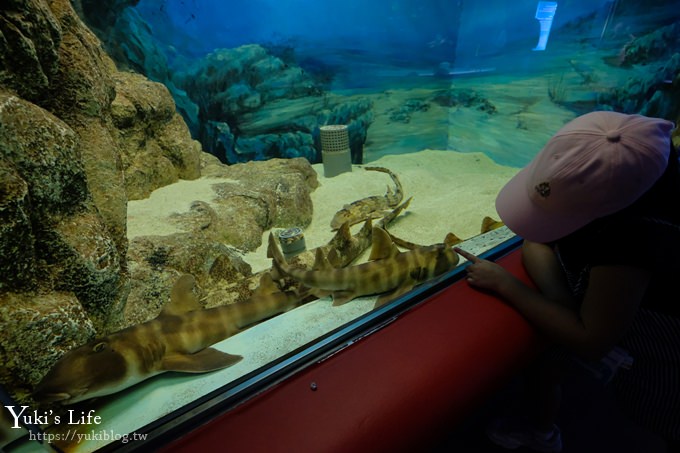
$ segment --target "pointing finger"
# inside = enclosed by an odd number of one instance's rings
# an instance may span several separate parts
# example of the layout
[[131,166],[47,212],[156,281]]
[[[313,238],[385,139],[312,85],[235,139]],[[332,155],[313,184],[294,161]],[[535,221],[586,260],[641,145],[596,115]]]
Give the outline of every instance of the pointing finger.
[[458,247],[454,247],[454,251],[455,251],[462,256],[472,263],[475,263],[481,261],[478,257]]

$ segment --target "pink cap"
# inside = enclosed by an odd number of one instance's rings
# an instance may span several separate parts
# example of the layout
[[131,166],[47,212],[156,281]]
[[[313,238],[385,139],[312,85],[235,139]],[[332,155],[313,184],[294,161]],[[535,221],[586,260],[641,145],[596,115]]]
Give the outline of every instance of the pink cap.
[[675,125],[667,120],[611,112],[599,111],[580,116],[569,122],[553,136],[535,158],[502,188],[496,200],[496,208],[503,222],[516,234],[530,241],[548,242],[564,237],[596,219],[616,212],[632,204],[654,184],[666,169],[670,150],[670,132]]

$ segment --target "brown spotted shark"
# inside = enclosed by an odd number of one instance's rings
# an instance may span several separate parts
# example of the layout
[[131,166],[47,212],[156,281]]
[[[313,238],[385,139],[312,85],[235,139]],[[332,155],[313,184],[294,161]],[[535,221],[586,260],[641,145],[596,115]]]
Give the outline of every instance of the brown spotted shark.
[[281,273],[294,278],[313,291],[320,297],[332,293],[334,307],[346,303],[360,296],[376,294],[382,294],[377,300],[375,308],[409,291],[415,286],[442,274],[456,267],[460,258],[448,242],[422,247],[401,253],[383,228],[374,227],[372,233],[372,247],[368,262],[342,268],[334,268],[319,249],[313,270],[295,269],[287,263],[272,234],[269,238],[268,256],[273,259],[273,265]]
[[396,174],[389,170],[383,167],[364,167],[365,170],[372,171],[377,171],[389,174],[395,185],[394,192],[388,185],[387,192],[384,196],[371,196],[358,200],[346,205],[340,210],[335,215],[331,221],[331,226],[332,230],[337,230],[345,223],[353,225],[369,218],[378,218],[383,216],[387,210],[396,206],[403,200],[403,190],[400,182]]
[[204,373],[228,367],[240,361],[243,357],[222,352],[209,346],[237,333],[253,324],[295,307],[300,299],[300,295],[280,291],[268,274],[263,274],[259,286],[248,301],[202,310],[193,290],[196,281],[193,276],[184,273],[172,287],[170,300],[158,317],[94,340],[70,351],[60,358],[36,387],[33,396],[40,403],[58,402],[62,404],[71,404],[88,399],[111,394],[129,387],[158,374],[169,371],[192,373]]

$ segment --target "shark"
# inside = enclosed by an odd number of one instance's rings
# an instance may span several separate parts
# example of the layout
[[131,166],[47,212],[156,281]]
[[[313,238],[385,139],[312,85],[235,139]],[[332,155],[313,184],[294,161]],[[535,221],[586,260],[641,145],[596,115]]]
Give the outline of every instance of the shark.
[[57,403],[68,405],[92,398],[113,394],[159,374],[170,371],[189,373],[204,373],[229,367],[240,361],[242,356],[225,353],[210,346],[258,322],[295,307],[300,299],[300,295],[291,291],[280,291],[269,274],[263,274],[258,287],[248,301],[203,310],[193,290],[196,284],[195,278],[189,274],[182,274],[171,288],[170,300],[156,318],[95,339],[64,354],[52,367],[34,389],[33,396],[38,403]]
[[[372,217],[365,220],[364,224],[356,234],[352,235],[350,228],[350,222],[345,222],[337,231],[335,235],[327,245],[321,246],[321,250],[326,256],[334,267],[344,267],[350,264],[362,254],[367,249],[371,246],[372,240],[372,232],[374,227]],[[413,198],[410,197],[376,222],[375,226],[383,229],[407,208]],[[313,254],[312,261],[316,256],[316,249]]]
[[294,268],[287,263],[273,235],[269,235],[268,255],[273,261],[273,267],[279,272],[296,280],[320,297],[331,294],[334,306],[341,305],[361,296],[379,294],[375,308],[409,291],[415,286],[447,272],[457,266],[460,258],[448,242],[427,246],[417,247],[412,250],[401,252],[394,243],[387,231],[379,227],[373,227],[371,251],[368,262],[340,268],[333,267],[321,250],[317,250],[317,254],[314,266],[311,270]]
[[[369,218],[364,223],[360,230],[353,235],[348,222],[344,223],[337,231],[335,235],[328,243],[312,249],[306,250],[288,259],[287,262],[290,267],[301,268],[312,268],[319,255],[324,255],[332,266],[338,268],[348,266],[358,258],[367,249],[371,246],[372,240],[373,221]],[[277,267],[273,266],[265,272],[269,273],[276,279],[279,287],[286,290],[291,290],[303,295],[306,299],[300,300],[301,304],[319,296],[298,281],[280,272]],[[412,198],[409,198],[374,224],[383,229],[408,207]]]
[[336,230],[346,223],[353,225],[369,218],[378,218],[384,215],[388,209],[396,207],[403,200],[403,191],[402,186],[397,175],[388,169],[383,167],[364,167],[365,170],[382,172],[390,175],[395,185],[394,191],[388,186],[385,196],[371,196],[358,200],[346,205],[334,215],[331,221],[331,229]]

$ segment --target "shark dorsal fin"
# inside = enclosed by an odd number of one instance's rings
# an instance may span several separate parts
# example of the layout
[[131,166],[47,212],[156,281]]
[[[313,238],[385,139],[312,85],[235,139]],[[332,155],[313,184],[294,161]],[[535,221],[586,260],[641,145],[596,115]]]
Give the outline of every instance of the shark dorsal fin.
[[389,258],[395,256],[400,253],[398,249],[394,244],[389,234],[383,228],[374,227],[372,231],[372,246],[369,260],[376,260]]
[[493,230],[502,226],[503,226],[503,222],[496,220],[491,217],[487,216],[485,216],[482,221],[482,223],[480,231],[481,233],[485,233]]
[[332,267],[337,268],[343,267],[342,264],[342,257],[340,256],[338,251],[334,248],[328,252],[327,260]]
[[189,274],[183,274],[175,283],[171,290],[170,300],[163,308],[161,314],[166,315],[177,315],[196,310],[201,309],[200,303],[197,297],[193,292],[193,289],[196,283],[194,277]]
[[333,269],[333,267],[328,260],[321,249],[322,248],[316,248],[315,260],[313,266],[313,271],[326,270]]
[[267,295],[275,293],[280,292],[280,290],[273,280],[272,275],[268,272],[266,272],[261,275],[259,284],[257,288],[253,291],[253,295]]
[[351,240],[351,233],[350,226],[349,222],[344,222],[340,227],[337,232],[335,236],[336,239],[343,242],[346,242]]
[[450,247],[457,244],[462,242],[462,240],[458,236],[453,233],[449,232],[446,236],[444,240],[444,244],[448,247]]
[[364,223],[364,224],[361,229],[361,233],[362,232],[366,229],[367,230],[371,230],[373,229],[372,218],[369,217]]

